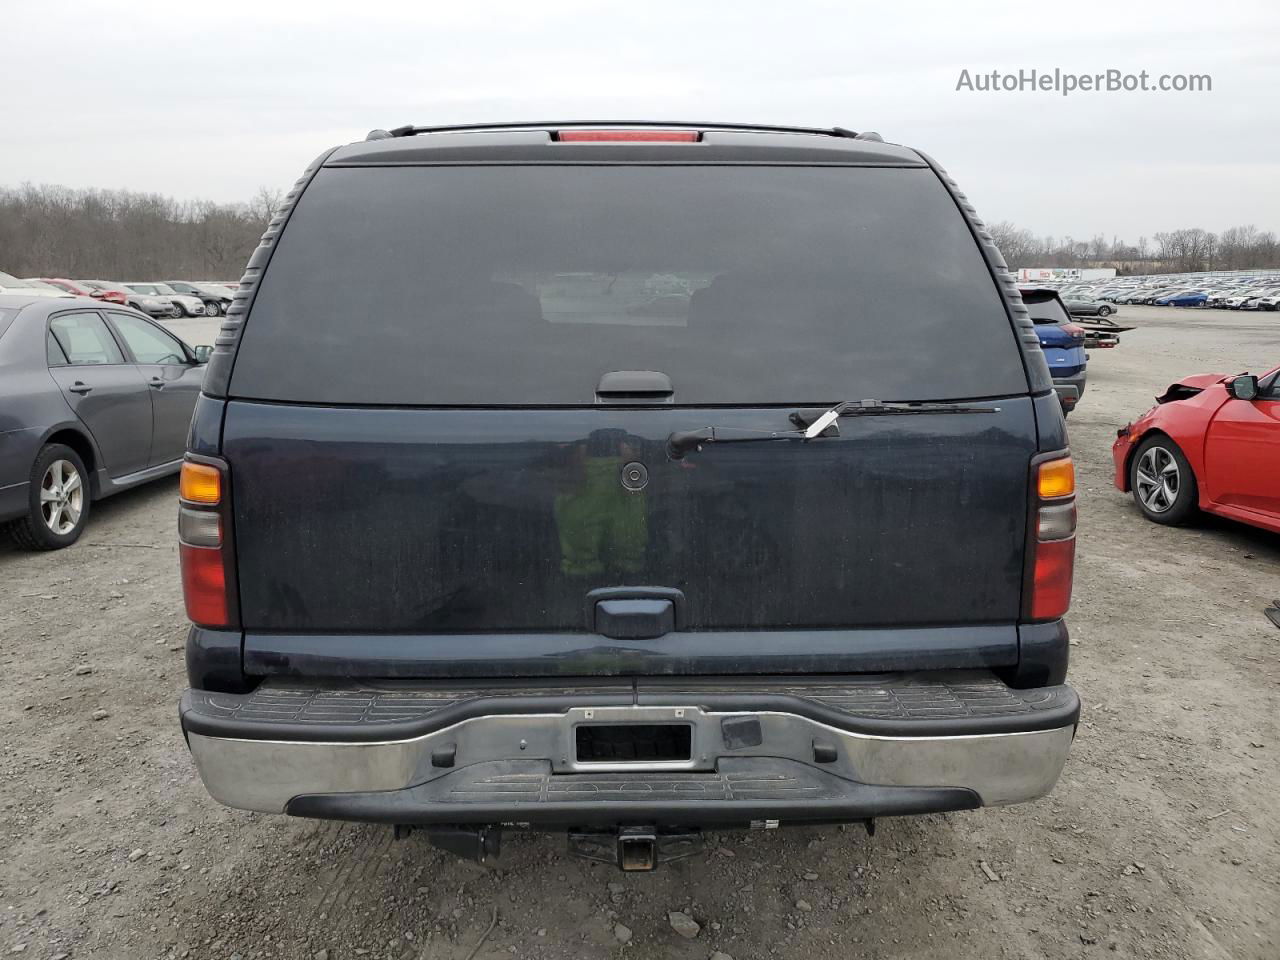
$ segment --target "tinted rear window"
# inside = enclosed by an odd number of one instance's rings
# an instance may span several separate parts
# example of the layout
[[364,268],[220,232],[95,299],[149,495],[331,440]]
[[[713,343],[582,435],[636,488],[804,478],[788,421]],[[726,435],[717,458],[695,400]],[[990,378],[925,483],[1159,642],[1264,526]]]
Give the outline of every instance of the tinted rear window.
[[1017,343],[986,264],[953,201],[931,170],[910,168],[481,166],[323,169],[308,188],[278,244],[246,324],[231,380],[232,396],[312,402],[411,405],[590,405],[602,373],[620,370],[658,370],[672,379],[675,404],[816,403],[850,398],[943,399],[1008,395],[1028,390]]
[[1025,304],[1034,322],[1038,324],[1062,324],[1070,321],[1070,316],[1059,299],[1052,294],[1023,291],[1022,296]]

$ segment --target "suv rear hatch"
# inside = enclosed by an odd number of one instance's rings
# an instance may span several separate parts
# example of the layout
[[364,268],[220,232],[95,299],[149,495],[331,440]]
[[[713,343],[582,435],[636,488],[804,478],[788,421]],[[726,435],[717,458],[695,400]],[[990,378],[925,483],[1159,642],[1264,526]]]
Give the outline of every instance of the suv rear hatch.
[[[278,242],[246,319],[229,385],[220,449],[230,467],[239,609],[248,671],[384,676],[788,672],[1016,664],[1037,425],[1021,349],[995,281],[955,200],[934,171],[905,150],[873,165],[797,166],[672,164],[343,166],[340,153],[308,185]],[[938,406],[843,417],[819,439],[796,439],[792,415],[858,399]],[[705,428],[748,443],[708,443],[673,458],[670,435]]]
[[1086,330],[1070,316],[1056,291],[1040,289],[1022,289],[1021,294],[1033,321],[1052,376],[1056,378],[1073,377],[1085,369],[1087,358],[1085,348]]

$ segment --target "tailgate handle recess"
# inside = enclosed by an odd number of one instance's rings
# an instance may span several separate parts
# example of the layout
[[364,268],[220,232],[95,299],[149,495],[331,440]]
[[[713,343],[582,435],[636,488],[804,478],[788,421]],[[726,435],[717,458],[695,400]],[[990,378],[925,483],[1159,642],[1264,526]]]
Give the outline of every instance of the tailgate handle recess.
[[677,629],[685,597],[678,589],[655,587],[616,587],[593,590],[586,595],[586,624],[588,630],[615,639],[648,639],[662,636]]
[[596,632],[615,639],[635,639],[656,638],[672,631],[675,625],[674,606],[670,600],[618,599],[600,601],[596,604],[595,619]]

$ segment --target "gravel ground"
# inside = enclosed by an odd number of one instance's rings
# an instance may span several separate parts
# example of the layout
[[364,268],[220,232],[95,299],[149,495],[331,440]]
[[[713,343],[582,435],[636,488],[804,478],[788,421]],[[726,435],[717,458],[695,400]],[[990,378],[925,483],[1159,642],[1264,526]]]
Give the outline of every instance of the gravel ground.
[[[882,822],[873,840],[859,828],[726,834],[710,837],[710,855],[637,876],[565,857],[563,838],[510,835],[498,869],[453,860],[415,837],[393,842],[390,829],[263,817],[220,808],[202,790],[176,724],[185,632],[176,567],[174,481],[163,482],[102,502],[80,544],[58,554],[29,555],[0,543],[0,665],[5,681],[0,707],[0,953],[36,958],[469,958],[497,914],[475,957],[596,958],[913,957],[1049,958],[1098,956],[1264,958],[1280,957],[1277,692],[1280,633],[1261,612],[1280,592],[1280,538],[1220,520],[1175,530],[1147,523],[1110,484],[1113,429],[1149,406],[1152,395],[1182,374],[1262,368],[1280,361],[1280,316],[1131,307],[1121,315],[1140,324],[1118,350],[1094,353],[1087,396],[1069,423],[1082,486],[1071,677],[1086,705],[1079,736],[1058,789],[1036,805]],[[192,342],[210,342],[207,320],[172,324]]]

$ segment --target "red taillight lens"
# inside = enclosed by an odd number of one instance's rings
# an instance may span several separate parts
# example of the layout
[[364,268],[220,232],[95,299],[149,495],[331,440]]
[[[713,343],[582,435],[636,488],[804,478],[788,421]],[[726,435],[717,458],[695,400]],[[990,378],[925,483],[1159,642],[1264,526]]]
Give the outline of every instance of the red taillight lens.
[[700,134],[696,131],[652,130],[563,130],[557,132],[556,139],[561,142],[697,142]]
[[1030,615],[1033,620],[1053,620],[1065,615],[1069,607],[1072,589],[1075,541],[1073,537],[1065,540],[1042,542],[1036,544],[1032,597]]
[[229,625],[226,574],[221,549],[179,544],[183,589],[187,616],[195,624],[207,627],[225,627]]
[[1076,337],[1083,337],[1086,332],[1084,328],[1076,324],[1071,323],[1067,323],[1061,325],[1061,330],[1071,336]]

